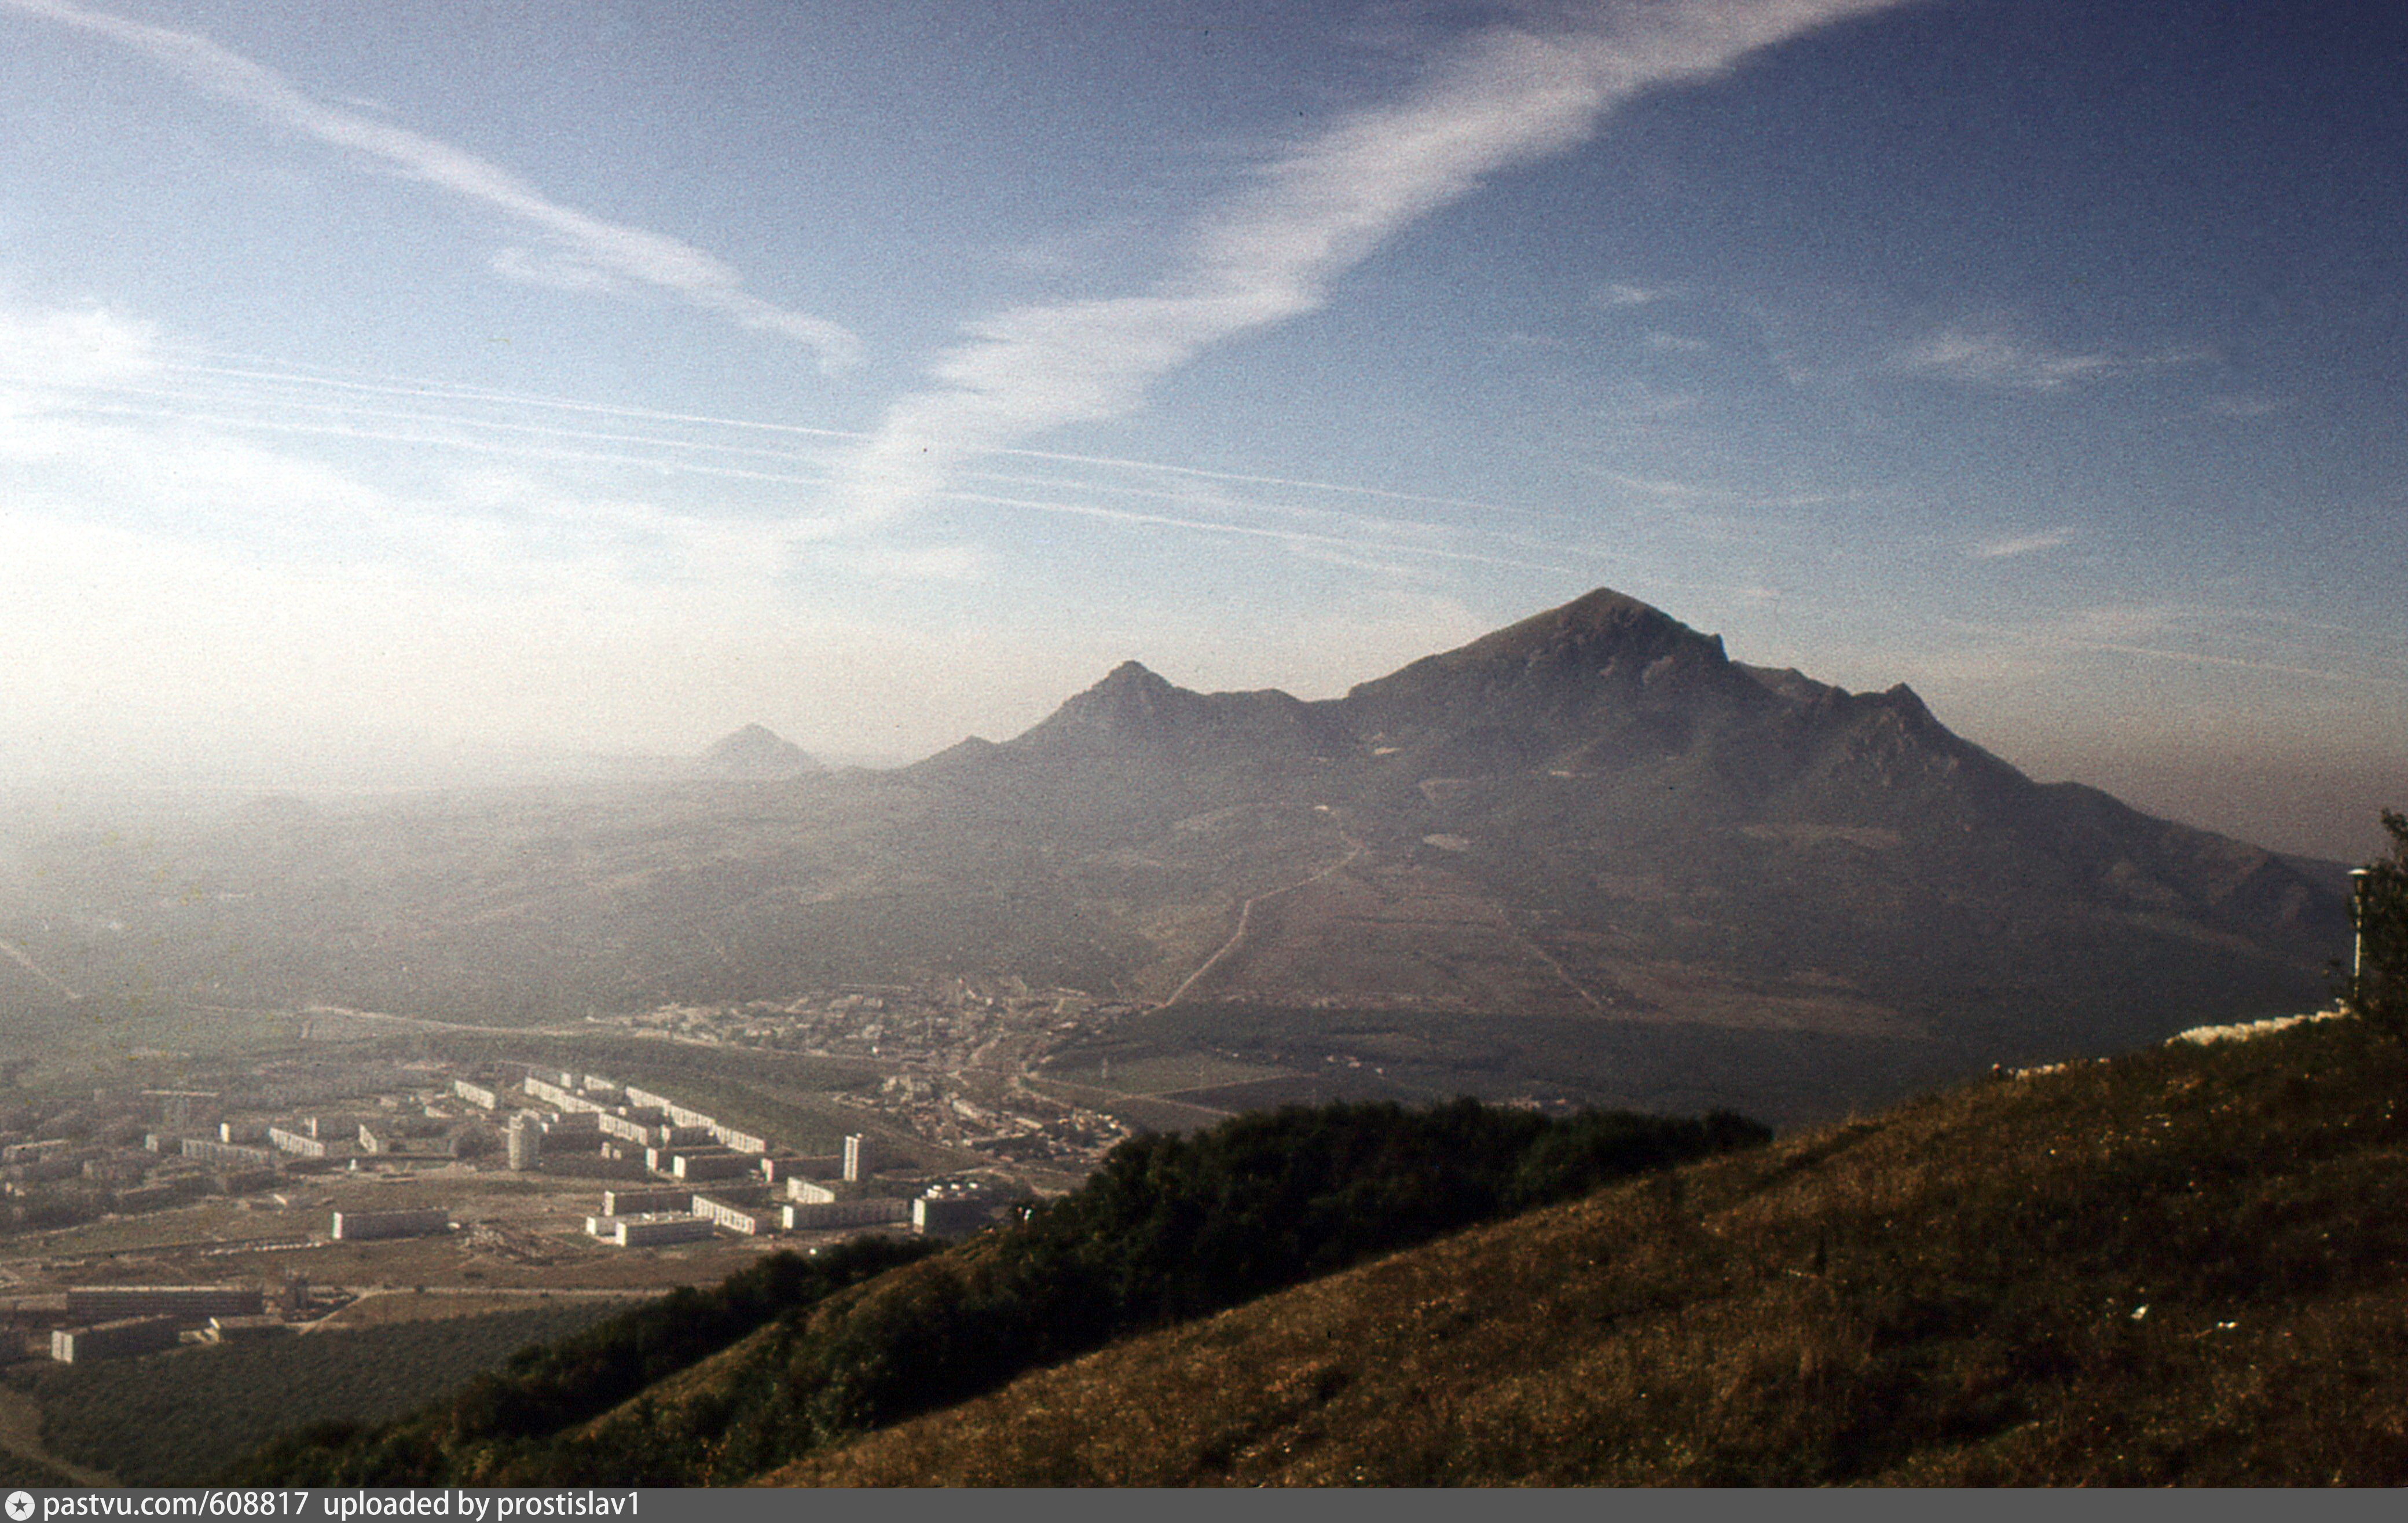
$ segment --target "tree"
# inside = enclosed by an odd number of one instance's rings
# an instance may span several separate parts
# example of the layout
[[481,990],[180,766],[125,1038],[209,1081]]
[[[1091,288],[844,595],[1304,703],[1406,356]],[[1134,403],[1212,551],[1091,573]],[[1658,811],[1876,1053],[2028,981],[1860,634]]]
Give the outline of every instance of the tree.
[[2392,839],[2390,856],[2368,864],[2354,880],[2358,886],[2350,909],[2358,938],[2358,966],[2345,986],[2347,1006],[2375,1027],[2408,1040],[2408,816],[2385,809],[2381,821]]

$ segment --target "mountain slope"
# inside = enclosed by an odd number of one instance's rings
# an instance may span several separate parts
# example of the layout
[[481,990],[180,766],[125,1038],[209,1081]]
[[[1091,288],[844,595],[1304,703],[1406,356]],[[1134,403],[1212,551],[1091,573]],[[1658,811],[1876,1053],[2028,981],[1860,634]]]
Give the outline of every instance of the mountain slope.
[[[896,773],[800,773],[772,788],[685,783],[443,797],[229,820],[180,838],[65,837],[35,853],[36,888],[0,912],[0,933],[80,991],[121,1000],[184,991],[212,1004],[335,1004],[510,1025],[680,1002],[780,1000],[837,984],[1011,976],[1146,1008],[1056,1055],[1056,1076],[1086,1085],[1155,1058],[1219,1054],[1270,1077],[1175,1098],[1226,1111],[1290,1099],[1475,1095],[1685,1110],[1729,1106],[1782,1123],[1842,1113],[1989,1065],[2128,1046],[2192,1021],[2273,1014],[2315,1001],[2347,935],[2339,877],[2142,813],[2078,785],[2042,786],[1952,732],[1906,687],[1866,695],[1731,660],[1719,641],[1631,598],[1602,590],[1316,703],[1276,692],[1196,694],[1129,662],[1012,740],[969,741]],[[742,756],[785,755],[766,730],[729,738]]]
[[2408,1474],[2408,1053],[2343,1021],[2206,1048],[2185,1044],[1971,1087],[1454,1237],[1026,1377],[996,1394],[884,1430],[763,1477],[771,1485],[2400,1484]]

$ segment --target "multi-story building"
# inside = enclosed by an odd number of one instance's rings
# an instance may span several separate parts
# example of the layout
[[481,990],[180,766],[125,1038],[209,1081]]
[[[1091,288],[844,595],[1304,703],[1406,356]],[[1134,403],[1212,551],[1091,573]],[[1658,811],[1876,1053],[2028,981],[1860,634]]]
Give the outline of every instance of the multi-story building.
[[523,1113],[512,1117],[506,1131],[506,1160],[509,1168],[515,1171],[524,1171],[536,1168],[541,1157],[542,1131],[528,1114]]
[[691,1214],[744,1236],[780,1230],[783,1223],[775,1208],[740,1204],[698,1193],[692,1199]]
[[176,1316],[130,1316],[89,1326],[52,1329],[50,1353],[53,1360],[69,1364],[132,1356],[175,1346],[180,1339]]
[[649,1143],[653,1129],[649,1121],[633,1116],[609,1114],[598,1115],[596,1121],[597,1130],[604,1135],[638,1144]]
[[798,1203],[790,1201],[781,1207],[781,1220],[786,1230],[819,1230],[901,1223],[910,1220],[912,1201],[882,1198]]
[[179,1150],[181,1157],[204,1161],[240,1165],[253,1168],[273,1167],[277,1161],[277,1153],[267,1148],[200,1138],[185,1138],[180,1141]]
[[996,1201],[983,1198],[932,1198],[921,1197],[909,1202],[913,1231],[926,1236],[952,1237],[966,1235],[985,1226],[992,1220]]
[[752,1175],[757,1171],[753,1160],[743,1155],[724,1152],[715,1154],[681,1153],[671,1156],[667,1171],[678,1179],[692,1181],[729,1179]]
[[275,1149],[302,1157],[322,1159],[329,1156],[329,1144],[316,1136],[272,1126],[267,1131],[266,1140]]
[[603,1215],[609,1216],[673,1213],[690,1213],[692,1195],[690,1191],[652,1188],[638,1190],[605,1190],[602,1197]]
[[448,1231],[452,1224],[447,1212],[440,1210],[333,1213],[330,1234],[336,1241],[356,1241],[432,1235]]
[[212,1316],[203,1335],[205,1342],[233,1343],[282,1334],[290,1330],[290,1326],[282,1318],[270,1315],[242,1316]]
[[65,1293],[66,1314],[71,1320],[97,1322],[162,1315],[194,1324],[214,1315],[251,1315],[262,1313],[265,1294],[259,1286],[71,1286]]
[[687,1214],[646,1214],[612,1219],[612,1240],[620,1246],[644,1246],[706,1239],[714,1235],[715,1228],[711,1221]]
[[500,1102],[500,1095],[495,1089],[463,1079],[452,1081],[452,1093],[461,1099],[488,1111],[497,1110]]
[[531,1097],[543,1101],[566,1114],[599,1114],[607,1109],[604,1105],[569,1089],[531,1075],[524,1082],[523,1090]]

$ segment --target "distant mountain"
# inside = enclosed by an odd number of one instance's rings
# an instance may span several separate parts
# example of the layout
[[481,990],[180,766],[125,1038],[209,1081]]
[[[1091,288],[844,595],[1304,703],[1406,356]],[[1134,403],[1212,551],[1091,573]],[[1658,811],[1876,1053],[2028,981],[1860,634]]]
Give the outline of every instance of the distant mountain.
[[750,724],[712,744],[703,754],[700,762],[707,771],[723,776],[743,778],[785,777],[822,770],[820,763],[802,749],[758,724]]
[[[1228,855],[1218,944],[1189,943],[1141,986],[1174,1004],[1293,1010],[1297,1029],[1331,1029],[1318,1012],[1385,1013],[1394,1054],[1444,1045],[1442,1016],[1586,1017],[1591,1073],[1604,1051],[1641,1100],[1678,1106],[1732,1099],[1716,1076],[1743,1046],[1749,1067],[1787,1068],[1811,1088],[1843,1070],[1861,1077],[1963,1067],[1970,1053],[2097,1049],[2164,1034],[2184,1012],[2272,1013],[2313,1006],[2344,919],[2329,876],[2237,841],[2151,817],[2081,785],[2042,786],[1945,727],[1907,686],[1868,695],[1730,660],[1720,642],[1633,598],[1601,590],[1318,704],[1274,693],[1196,695],[1129,663],[1011,742],[959,748],[915,769],[924,780],[1117,863],[1194,872],[1203,840],[1241,836],[1263,850]],[[1236,886],[1270,855],[1283,875]]]
[[[190,983],[211,1002],[313,1000],[509,1024],[676,1002],[788,998],[808,987],[982,973],[1082,990],[1135,1008],[1054,1053],[1054,1078],[1099,1088],[1114,1071],[1194,1074],[1171,1098],[1199,1115],[1295,1099],[1473,1095],[1694,1111],[1727,1104],[1778,1122],[1829,1115],[1989,1065],[2122,1048],[2190,1024],[2315,1009],[2348,934],[2339,871],[2145,815],[2090,787],[2040,784],[1950,730],[1905,686],[1865,695],[1730,659],[1720,642],[1631,597],[1602,590],[1319,702],[1275,692],[1196,694],[1128,662],[1013,740],[970,741],[892,772],[816,772],[798,750],[754,726],[711,748],[715,776],[793,778],[791,789],[695,789],[671,782],[409,800],[156,843],[64,837],[36,857],[37,889],[0,933],[87,993]],[[162,868],[211,892],[162,898]]]

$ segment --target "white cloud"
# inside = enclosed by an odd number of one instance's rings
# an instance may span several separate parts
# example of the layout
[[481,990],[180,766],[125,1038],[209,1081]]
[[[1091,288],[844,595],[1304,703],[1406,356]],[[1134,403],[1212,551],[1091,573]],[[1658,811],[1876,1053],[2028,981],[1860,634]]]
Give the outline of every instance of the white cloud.
[[613,292],[624,288],[622,282],[606,270],[582,258],[558,251],[538,252],[516,247],[506,247],[496,251],[489,260],[489,267],[499,276],[515,282],[568,291],[590,292]]
[[1596,306],[1607,309],[1618,309],[1652,305],[1672,298],[1681,294],[1679,288],[1668,286],[1647,286],[1624,282],[1612,282],[1600,288],[1592,298]]
[[1216,344],[1318,309],[1336,280],[1404,227],[1474,191],[1490,175],[1568,150],[1589,137],[1607,112],[1651,89],[1714,75],[1754,50],[1897,0],[1680,0],[1588,7],[1574,25],[1491,27],[1444,55],[1398,100],[1345,113],[1259,168],[1245,191],[1194,222],[1181,266],[1152,293],[1018,307],[982,321],[934,366],[935,386],[896,405],[853,463],[847,509],[853,521],[870,523],[926,498],[962,461],[1062,424],[1113,416],[1138,407],[1148,385]]
[[154,328],[101,308],[33,311],[0,308],[0,381],[71,386],[110,382],[149,375],[158,368]]
[[1975,559],[2002,559],[2018,557],[2059,548],[2074,539],[2073,529],[2061,527],[2029,534],[1981,541],[1970,548],[1967,554]]
[[200,36],[55,0],[0,0],[0,7],[102,36],[150,57],[200,88],[335,147],[361,152],[416,180],[493,208],[548,236],[574,267],[667,290],[747,329],[782,335],[812,349],[826,366],[845,365],[857,357],[858,343],[849,332],[832,323],[780,307],[744,289],[740,273],[711,254],[663,234],[610,223],[551,200],[506,169],[438,139],[315,99],[278,73]]
[[2075,352],[1994,331],[1944,326],[1895,351],[1887,368],[1905,375],[2003,389],[2047,393],[2157,367],[2200,362],[2211,357],[2200,350],[2174,349],[2137,354],[2105,351]]

